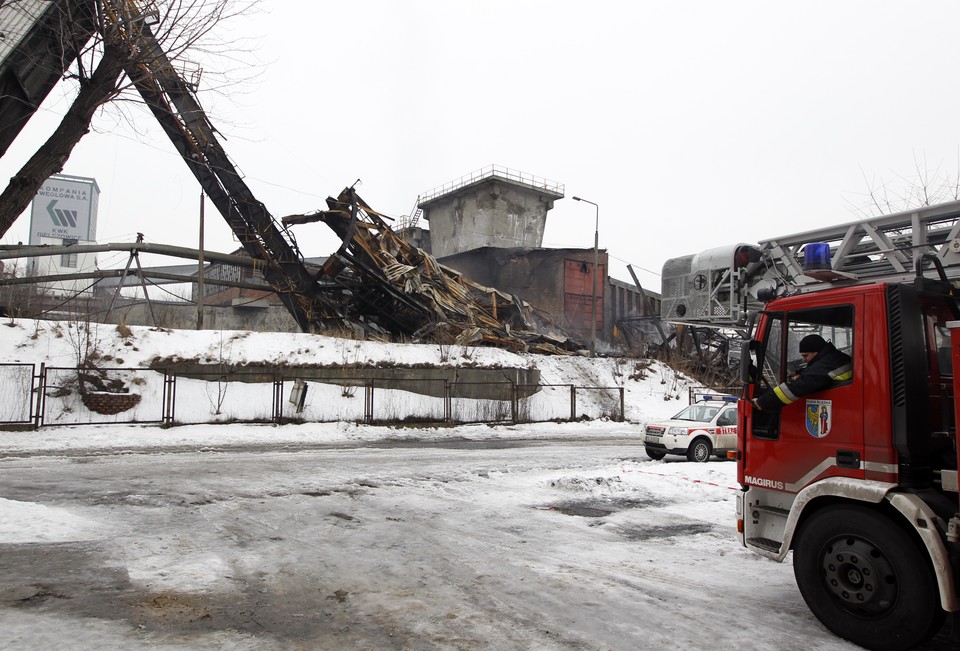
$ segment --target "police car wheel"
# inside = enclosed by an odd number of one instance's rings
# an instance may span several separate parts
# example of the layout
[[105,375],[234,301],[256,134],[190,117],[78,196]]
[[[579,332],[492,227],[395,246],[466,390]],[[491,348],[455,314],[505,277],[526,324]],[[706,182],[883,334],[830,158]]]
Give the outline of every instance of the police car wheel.
[[882,514],[863,508],[843,505],[827,508],[812,515],[799,532],[794,542],[794,571],[799,589],[808,606],[821,623],[837,635],[867,648],[894,651],[913,648],[931,636],[942,622],[945,615],[940,606],[936,579],[922,549],[907,532]]
[[704,438],[698,438],[688,447],[687,454],[688,461],[698,462],[702,462],[701,463],[709,461],[712,451],[712,447],[709,441]]

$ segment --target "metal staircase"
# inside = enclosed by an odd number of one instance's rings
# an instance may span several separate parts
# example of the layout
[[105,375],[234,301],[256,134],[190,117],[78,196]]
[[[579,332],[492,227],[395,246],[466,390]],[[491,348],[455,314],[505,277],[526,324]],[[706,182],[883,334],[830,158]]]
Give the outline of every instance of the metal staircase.
[[421,207],[420,209],[421,197],[418,196],[409,214],[401,219],[399,226],[399,230],[403,232],[416,227],[423,212]]

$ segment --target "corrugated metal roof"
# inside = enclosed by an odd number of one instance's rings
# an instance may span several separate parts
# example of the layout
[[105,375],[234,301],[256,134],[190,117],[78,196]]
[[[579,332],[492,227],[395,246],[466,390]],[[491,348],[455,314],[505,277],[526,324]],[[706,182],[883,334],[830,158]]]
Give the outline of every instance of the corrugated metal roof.
[[0,6],[0,66],[5,61],[12,51],[18,46],[30,29],[43,15],[49,7],[53,4],[52,0],[19,0],[15,2],[8,2]]

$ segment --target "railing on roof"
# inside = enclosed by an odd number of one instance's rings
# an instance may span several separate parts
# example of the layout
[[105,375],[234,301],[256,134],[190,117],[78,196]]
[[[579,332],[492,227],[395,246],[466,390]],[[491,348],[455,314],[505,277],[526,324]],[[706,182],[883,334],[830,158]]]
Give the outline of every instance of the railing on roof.
[[553,192],[563,196],[565,188],[563,184],[547,179],[496,165],[490,165],[431,190],[421,194],[420,203],[425,203],[439,196],[446,194],[455,190],[491,177],[497,177]]

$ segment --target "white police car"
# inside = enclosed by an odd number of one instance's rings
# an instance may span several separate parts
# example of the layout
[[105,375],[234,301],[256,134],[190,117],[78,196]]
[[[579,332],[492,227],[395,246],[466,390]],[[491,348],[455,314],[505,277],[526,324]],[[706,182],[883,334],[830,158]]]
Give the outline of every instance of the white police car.
[[644,439],[646,455],[657,461],[669,454],[686,456],[689,461],[707,462],[712,454],[724,459],[728,451],[737,449],[737,398],[732,396],[701,394],[694,403],[685,408],[669,420],[651,422],[646,426]]

